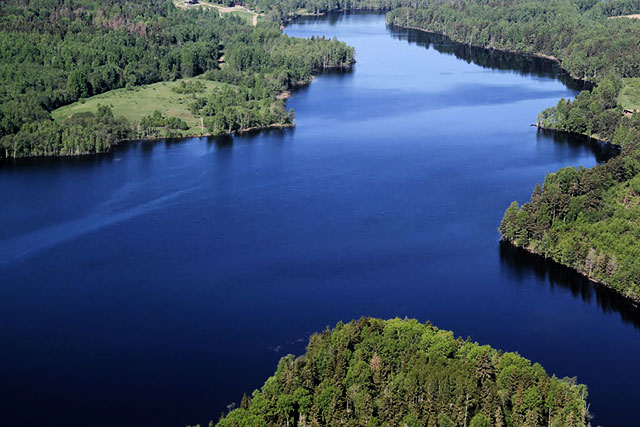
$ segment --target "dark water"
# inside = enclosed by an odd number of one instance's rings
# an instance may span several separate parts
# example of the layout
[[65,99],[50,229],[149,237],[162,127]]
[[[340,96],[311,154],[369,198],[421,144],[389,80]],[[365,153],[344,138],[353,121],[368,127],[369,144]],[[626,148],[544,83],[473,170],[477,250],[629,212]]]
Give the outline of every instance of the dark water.
[[101,426],[138,425],[181,426],[216,419],[225,406],[263,383],[283,354],[301,351],[310,332],[364,315],[414,317],[505,350],[517,350],[559,376],[575,376],[589,385],[594,424],[622,426],[635,424],[639,392],[640,316],[637,309],[604,289],[597,289],[564,269],[500,244],[496,230],[504,210],[513,199],[524,201],[545,173],[569,165],[592,166],[612,154],[601,147],[563,136],[538,133],[529,126],[541,109],[577,92],[548,62],[463,48],[426,35],[386,28],[380,15],[351,15],[304,21],[287,29],[294,36],[334,35],[356,47],[358,63],[353,72],[323,75],[288,101],[297,113],[298,126],[292,130],[267,132],[230,139],[192,139],[180,142],[131,143],[109,155],[89,159],[38,161],[0,167],[0,364],[0,426]]

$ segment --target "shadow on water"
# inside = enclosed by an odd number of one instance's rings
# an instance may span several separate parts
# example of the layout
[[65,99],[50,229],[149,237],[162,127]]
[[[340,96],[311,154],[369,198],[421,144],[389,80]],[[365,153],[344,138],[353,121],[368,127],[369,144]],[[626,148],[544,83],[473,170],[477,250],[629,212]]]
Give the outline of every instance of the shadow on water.
[[223,140],[230,138],[238,138],[244,141],[249,142],[261,137],[267,137],[277,139],[292,135],[295,131],[295,126],[290,127],[278,127],[262,129],[256,129],[236,134],[232,136],[225,136]]
[[582,150],[586,147],[592,152],[597,162],[602,163],[620,154],[620,148],[616,146],[594,139],[584,135],[579,135],[550,130],[538,129],[536,135],[537,142],[547,142],[550,138],[555,144],[568,147],[570,150],[578,152]]
[[219,149],[228,149],[233,147],[236,137],[245,142],[250,142],[261,136],[268,136],[275,140],[293,135],[296,126],[287,128],[256,129],[235,135],[228,135],[201,137],[196,136],[150,140],[138,140],[124,141],[109,151],[104,153],[82,155],[78,156],[62,156],[21,158],[13,159],[0,159],[0,170],[9,171],[13,169],[19,170],[33,168],[41,169],[49,167],[53,168],[66,167],[85,167],[119,161],[122,155],[130,155],[136,152],[146,157],[151,156],[160,147],[168,148],[182,144],[195,139],[199,139]]
[[[94,154],[75,156],[67,156],[35,157],[10,159],[4,158],[0,159],[0,171],[9,171],[13,169],[19,169],[57,167],[63,166],[66,167],[84,167],[103,162],[112,162],[118,160],[118,154],[125,150],[129,150],[131,148],[126,146],[130,143],[123,143],[118,147],[106,153]],[[148,151],[147,146],[140,151]]]
[[533,275],[539,283],[546,282],[552,289],[556,288],[570,291],[574,298],[579,298],[584,302],[588,304],[595,302],[603,313],[618,313],[622,321],[640,330],[640,307],[618,293],[602,285],[596,284],[574,270],[544,257],[530,253],[523,249],[514,246],[506,242],[501,242],[499,247],[501,271],[516,283],[523,284]]
[[524,76],[533,76],[548,79],[556,79],[572,90],[589,90],[593,88],[592,84],[573,78],[561,68],[559,64],[553,60],[526,55],[476,47],[458,43],[445,36],[419,30],[403,28],[393,25],[386,25],[392,37],[396,39],[427,48],[433,47],[438,52],[454,56],[468,63],[472,63],[486,69],[512,71]]

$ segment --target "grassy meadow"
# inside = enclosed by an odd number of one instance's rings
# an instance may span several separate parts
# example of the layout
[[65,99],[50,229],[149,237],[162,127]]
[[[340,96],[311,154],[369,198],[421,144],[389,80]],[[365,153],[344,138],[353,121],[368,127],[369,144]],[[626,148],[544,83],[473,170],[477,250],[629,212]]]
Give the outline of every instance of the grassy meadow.
[[635,110],[640,108],[640,78],[623,78],[623,86],[618,96],[618,104],[624,107],[622,108]]
[[200,118],[194,117],[187,107],[194,98],[194,94],[182,94],[176,93],[172,89],[178,87],[182,81],[188,82],[196,79],[203,83],[206,93],[221,83],[195,78],[185,78],[170,82],[162,82],[136,87],[130,90],[126,89],[118,89],[84,99],[69,105],[57,109],[52,112],[54,119],[59,121],[73,114],[83,112],[96,112],[98,104],[107,105],[111,108],[115,116],[124,116],[132,123],[139,122],[143,117],[148,116],[158,109],[166,117],[177,117],[185,121],[189,126],[189,130],[182,132],[188,135],[202,134]]

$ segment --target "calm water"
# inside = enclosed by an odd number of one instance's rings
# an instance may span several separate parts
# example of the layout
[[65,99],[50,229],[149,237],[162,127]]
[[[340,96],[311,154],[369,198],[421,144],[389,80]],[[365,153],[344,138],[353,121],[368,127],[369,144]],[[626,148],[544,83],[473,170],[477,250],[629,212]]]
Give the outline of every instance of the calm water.
[[640,315],[634,307],[605,290],[595,288],[564,269],[500,244],[496,229],[505,208],[514,199],[524,201],[546,172],[570,165],[591,167],[611,154],[604,149],[561,136],[538,133],[529,126],[539,110],[577,92],[547,63],[463,48],[423,34],[386,28],[381,15],[348,15],[299,22],[286,30],[292,36],[334,35],[356,47],[358,63],[353,72],[323,75],[290,98],[299,123],[295,129],[224,139],[192,139],[179,142],[131,143],[109,155],[87,159],[38,161],[0,167],[0,365],[0,425],[104,426],[137,425],[181,426],[215,420],[226,406],[262,384],[286,352],[300,353],[310,332],[364,315],[414,317],[505,350],[516,350],[560,376],[575,376],[589,385],[594,424],[621,426],[635,424],[640,380],[636,357],[640,352]]

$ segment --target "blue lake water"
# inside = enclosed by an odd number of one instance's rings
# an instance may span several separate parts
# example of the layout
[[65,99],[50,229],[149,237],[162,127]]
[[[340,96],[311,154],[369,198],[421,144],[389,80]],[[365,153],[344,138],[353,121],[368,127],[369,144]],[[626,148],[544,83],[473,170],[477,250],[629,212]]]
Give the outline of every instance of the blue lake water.
[[385,27],[383,15],[354,14],[302,19],[285,30],[291,36],[333,35],[356,47],[358,63],[351,72],[322,74],[310,85],[295,92],[287,105],[296,110],[297,128],[227,138],[128,143],[108,155],[87,158],[40,160],[0,165],[0,385],[0,426],[30,425],[75,426],[182,426],[216,420],[227,405],[261,385],[285,353],[301,353],[310,333],[361,316],[418,318],[485,344],[520,353],[559,376],[574,376],[589,385],[593,425],[622,426],[635,424],[640,378],[636,355],[640,353],[640,311],[615,294],[593,286],[567,270],[500,244],[497,226],[511,200],[525,201],[545,174],[565,166],[592,166],[612,155],[605,149],[582,140],[542,133],[529,126],[540,110],[576,93],[577,87],[548,62],[470,49],[422,33]]

